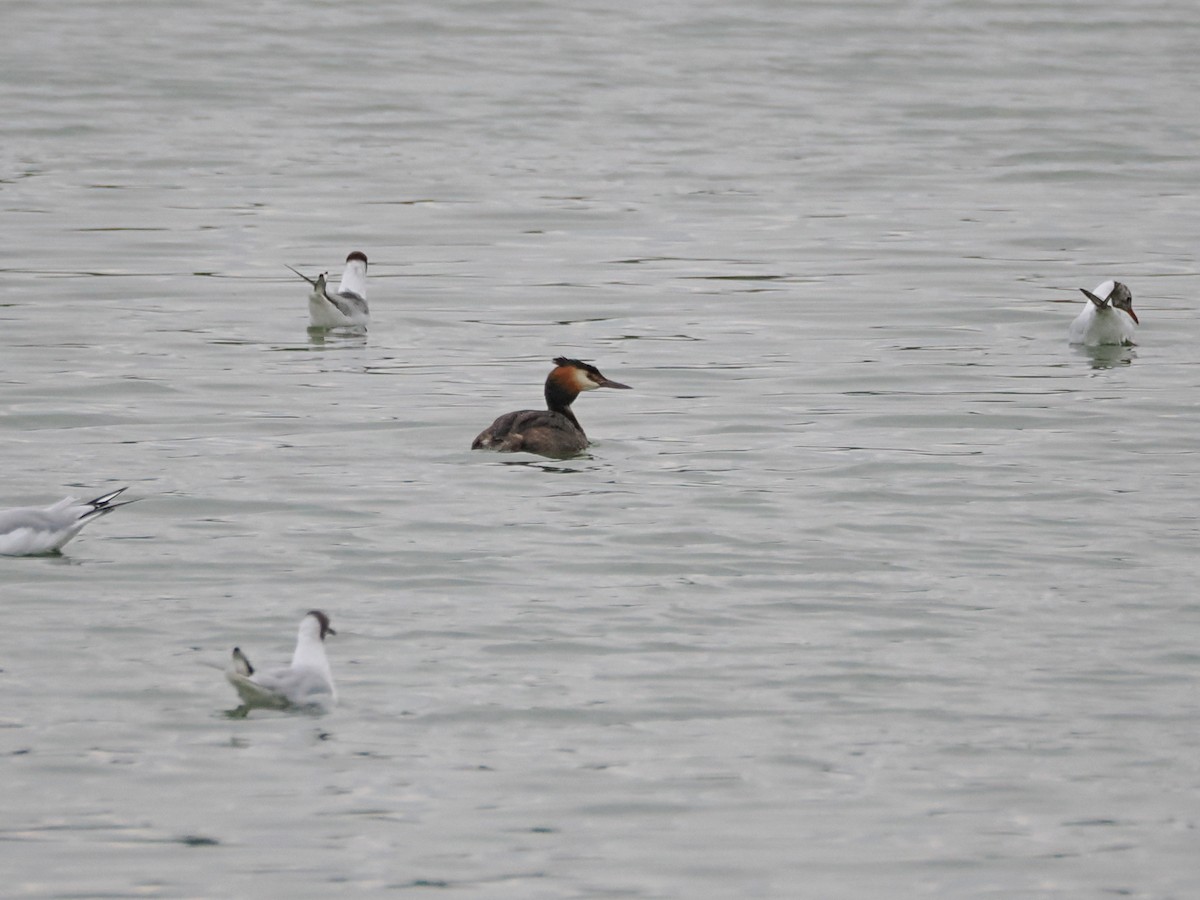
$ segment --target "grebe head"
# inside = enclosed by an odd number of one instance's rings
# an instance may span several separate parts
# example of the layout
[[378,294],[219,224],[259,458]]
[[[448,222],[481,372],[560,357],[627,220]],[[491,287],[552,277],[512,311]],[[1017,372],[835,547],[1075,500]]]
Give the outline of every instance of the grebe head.
[[576,395],[580,392],[603,387],[618,389],[631,389],[630,386],[608,379],[594,366],[576,359],[558,357],[553,360],[556,366],[547,379],[547,388],[553,384],[557,389]]
[[347,256],[346,261],[348,263],[355,261],[361,262],[365,268],[367,266],[368,262],[366,255],[360,251],[353,251]]

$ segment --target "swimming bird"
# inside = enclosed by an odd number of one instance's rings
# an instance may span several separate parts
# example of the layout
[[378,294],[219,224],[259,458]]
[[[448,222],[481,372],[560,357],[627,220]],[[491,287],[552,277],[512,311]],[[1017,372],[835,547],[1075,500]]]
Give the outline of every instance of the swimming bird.
[[136,501],[132,500],[115,503],[114,499],[128,488],[123,487],[89,501],[82,501],[69,496],[48,507],[19,507],[0,511],[0,555],[15,556],[34,555],[58,551],[81,531],[88,523],[104,516],[120,507]]
[[1121,344],[1132,344],[1139,320],[1132,307],[1132,295],[1128,287],[1122,283],[1110,280],[1102,283],[1092,291],[1080,289],[1088,299],[1086,307],[1071,324],[1069,331],[1069,343],[1090,346]]
[[319,610],[312,610],[306,614],[300,623],[296,646],[290,665],[267,671],[256,670],[239,647],[232,650],[232,668],[226,671],[226,678],[234,687],[243,703],[236,712],[243,716],[252,708],[301,709],[312,711],[328,711],[336,704],[337,696],[323,641],[327,635],[336,634],[327,615]]
[[519,410],[502,415],[474,439],[471,449],[490,449],[509,452],[523,451],[554,458],[565,458],[578,453],[589,445],[588,439],[570,407],[580,392],[598,388],[631,389],[628,385],[609,380],[596,367],[576,359],[558,357],[553,360],[555,367],[545,381],[546,410]]
[[369,311],[366,298],[366,278],[368,263],[366,255],[359,251],[353,251],[348,256],[341,281],[336,292],[330,293],[326,283],[327,273],[322,273],[313,279],[291,267],[285,266],[311,284],[313,289],[309,296],[310,325],[316,328],[330,328],[352,326],[364,328],[369,324]]

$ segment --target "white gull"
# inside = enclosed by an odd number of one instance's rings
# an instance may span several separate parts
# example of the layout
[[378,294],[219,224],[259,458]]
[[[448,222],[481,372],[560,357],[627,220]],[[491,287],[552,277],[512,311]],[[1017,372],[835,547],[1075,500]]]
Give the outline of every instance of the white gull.
[[336,291],[331,293],[326,283],[327,273],[322,273],[313,279],[291,267],[287,267],[309,283],[313,289],[309,296],[310,326],[316,328],[359,327],[365,329],[369,322],[369,312],[366,296],[366,279],[368,263],[366,255],[359,251],[353,251],[347,257],[342,279]]
[[319,712],[329,711],[336,704],[337,694],[324,645],[325,635],[336,634],[327,615],[318,609],[306,614],[300,623],[295,650],[290,665],[266,671],[256,670],[239,647],[232,650],[232,667],[226,671],[226,678],[234,686],[243,704],[233,714],[243,717],[253,708],[296,709]]
[[44,507],[23,507],[0,510],[0,555],[17,556],[44,554],[58,551],[88,524],[120,507],[136,501],[112,502],[128,488],[123,487],[89,501],[81,501],[74,497],[67,497],[52,505]]
[[1080,344],[1091,347],[1105,345],[1132,344],[1138,322],[1138,318],[1132,307],[1132,295],[1128,287],[1119,282],[1109,280],[1100,284],[1092,291],[1080,289],[1088,299],[1085,308],[1070,325],[1068,337],[1071,344]]

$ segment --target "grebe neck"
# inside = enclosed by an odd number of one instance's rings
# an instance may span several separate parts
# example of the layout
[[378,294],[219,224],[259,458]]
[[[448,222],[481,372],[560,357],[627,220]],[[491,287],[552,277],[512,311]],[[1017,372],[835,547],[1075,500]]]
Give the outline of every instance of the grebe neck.
[[548,379],[545,386],[545,398],[548,409],[566,417],[582,434],[583,430],[571,409],[571,405],[578,395],[578,391],[564,386],[552,379]]

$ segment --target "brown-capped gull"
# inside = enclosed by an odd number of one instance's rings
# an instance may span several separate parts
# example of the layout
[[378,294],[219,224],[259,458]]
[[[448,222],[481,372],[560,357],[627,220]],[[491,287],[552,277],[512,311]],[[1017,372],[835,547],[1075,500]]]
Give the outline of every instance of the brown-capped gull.
[[368,262],[366,255],[359,251],[353,251],[348,255],[340,284],[335,292],[330,292],[326,281],[328,273],[322,273],[313,280],[290,266],[285,266],[309,283],[313,289],[309,296],[310,326],[316,328],[355,327],[365,329],[369,323],[369,312],[366,296],[366,281]]
[[1132,295],[1128,287],[1122,283],[1110,280],[1100,284],[1092,291],[1080,289],[1087,298],[1086,306],[1069,327],[1069,343],[1090,346],[1132,344],[1139,320],[1132,306]]
[[224,673],[242,700],[242,705],[232,714],[244,717],[252,708],[295,709],[313,712],[327,712],[336,705],[337,695],[324,644],[326,635],[336,634],[327,615],[317,609],[306,614],[300,623],[295,650],[290,665],[266,671],[256,669],[239,647],[232,650],[232,666]]

